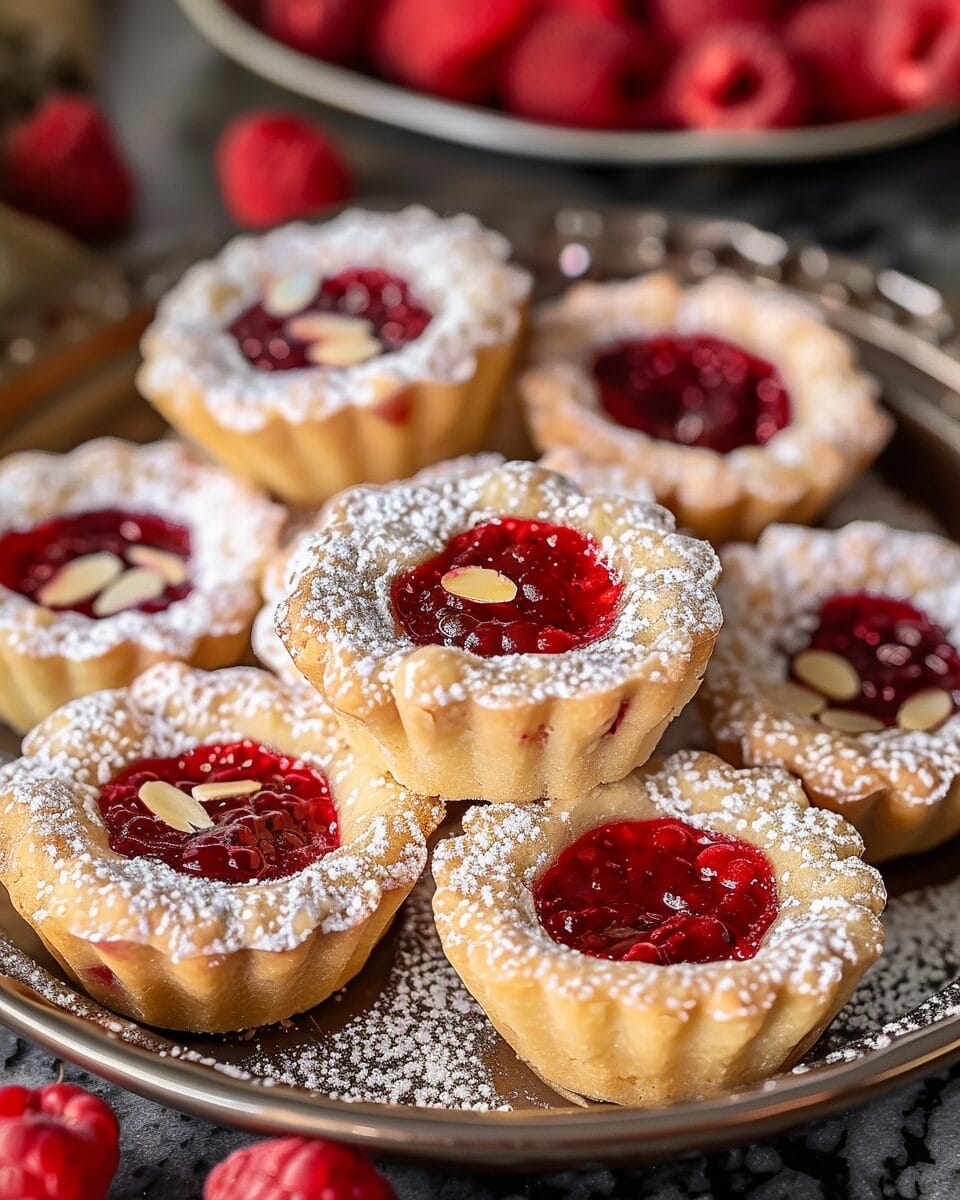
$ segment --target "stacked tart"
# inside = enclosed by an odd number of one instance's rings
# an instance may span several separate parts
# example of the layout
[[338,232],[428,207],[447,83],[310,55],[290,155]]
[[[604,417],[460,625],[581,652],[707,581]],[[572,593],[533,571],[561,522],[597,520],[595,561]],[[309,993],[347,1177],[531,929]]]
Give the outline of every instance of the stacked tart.
[[[873,458],[890,434],[871,383],[845,343],[810,310],[720,277],[688,289],[662,273],[620,284],[582,285],[538,311],[516,389],[504,387],[526,323],[531,278],[509,260],[509,245],[470,217],[352,211],[235,242],[194,268],[161,304],[145,339],[139,386],[163,416],[216,462],[172,439],[147,447],[96,441],[66,455],[22,454],[0,463],[0,715],[22,732],[23,757],[0,771],[0,875],[17,909],[78,985],[113,1010],[161,1027],[223,1033],[286,1019],[323,1001],[357,974],[425,869],[447,801],[468,802],[462,830],[434,847],[435,916],[443,951],[498,1030],[558,1091],[621,1104],[667,1104],[746,1086],[802,1056],[882,949],[883,881],[863,861],[926,847],[960,828],[960,619],[951,611],[957,549],[922,536],[852,525],[836,535],[777,524],[754,545],[724,550],[725,583],[711,542],[756,538],[771,521],[811,521]],[[541,462],[481,454],[501,395],[520,394]],[[719,759],[698,749],[653,758],[664,732],[707,679],[704,702]],[[252,646],[267,670],[237,665]]]

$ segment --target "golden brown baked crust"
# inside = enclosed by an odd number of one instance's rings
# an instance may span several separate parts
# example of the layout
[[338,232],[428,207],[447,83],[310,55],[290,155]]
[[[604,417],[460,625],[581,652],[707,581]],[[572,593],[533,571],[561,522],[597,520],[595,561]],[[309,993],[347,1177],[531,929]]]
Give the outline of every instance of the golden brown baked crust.
[[[475,472],[350,491],[331,503],[328,523],[299,549],[290,590],[278,610],[277,631],[299,670],[336,711],[352,744],[410,787],[449,797],[525,802],[546,795],[574,798],[598,782],[621,778],[650,755],[666,725],[696,692],[721,621],[712,585],[719,566],[709,545],[676,534],[670,514],[654,505],[612,495],[585,495],[566,478],[530,463],[512,463]],[[484,519],[503,514],[545,520],[591,533],[600,542],[607,562],[625,581],[621,606],[610,632],[592,644],[560,654],[520,654],[481,658],[457,647],[413,644],[397,629],[390,596],[392,580],[404,569],[439,551],[450,536]]]
[[[357,757],[345,745],[330,714],[314,700],[308,709],[298,695],[264,672],[246,667],[206,674],[172,662],[155,666],[126,689],[88,696],[57,711],[25,739],[24,756],[0,772],[0,875],[13,903],[72,977],[102,1004],[151,1025],[206,1032],[235,1030],[281,1020],[320,1002],[357,973],[426,865],[426,839],[442,818],[442,805],[406,791]],[[245,737],[316,764],[328,777],[338,814],[340,845],[295,875],[267,882],[233,884],[182,874],[154,858],[127,858],[111,850],[95,801],[100,785],[144,756],[174,754],[203,742]]]
[[[862,844],[854,829],[834,814],[809,807],[801,788],[783,772],[765,769],[738,772],[710,754],[683,752],[608,786],[596,788],[569,809],[555,800],[527,806],[474,807],[465,815],[463,836],[440,843],[434,854],[436,925],[448,959],[506,1040],[549,1084],[593,1098],[623,1104],[657,1106],[721,1094],[763,1079],[794,1063],[817,1038],[881,950],[884,889],[879,874],[859,860]],[[594,958],[553,941],[536,918],[530,889],[558,853],[591,828],[618,819],[646,819],[667,815],[742,839],[763,849],[775,872],[780,909],[753,959],[662,965]]]
[[[672,509],[681,525],[716,543],[737,539],[752,540],[773,520],[812,521],[867,467],[890,437],[893,422],[878,408],[874,383],[856,367],[849,341],[827,327],[811,309],[781,294],[759,291],[731,277],[716,276],[685,291],[672,276],[657,272],[625,282],[574,284],[561,299],[542,306],[534,316],[528,366],[518,384],[535,444],[542,451],[569,446],[601,462],[614,463],[649,483],[657,500]],[[707,448],[679,445],[653,438],[608,419],[599,406],[597,390],[586,364],[598,347],[624,339],[649,336],[672,329],[684,335],[706,333],[729,340],[776,365],[791,397],[791,422],[761,446],[746,446],[724,455]]]
[[[143,338],[144,362],[137,379],[142,392],[174,426],[238,474],[255,480],[293,504],[316,505],[342,488],[364,481],[383,482],[407,476],[428,463],[479,448],[492,418],[500,388],[512,364],[531,283],[528,273],[508,263],[509,243],[465,215],[445,219],[419,206],[391,214],[351,209],[320,225],[291,224],[259,237],[237,237],[213,260],[193,266],[159,306],[157,317]],[[405,279],[434,315],[422,334],[399,349],[350,366],[263,372],[249,363],[225,327],[273,284],[309,269],[318,277],[356,267],[381,267]]]
[[701,696],[714,744],[723,757],[736,764],[781,766],[799,778],[812,802],[843,814],[864,836],[867,860],[875,862],[928,849],[952,837],[960,828],[960,715],[955,714],[934,729],[905,731],[897,727],[857,733],[827,727],[817,716],[796,711],[787,682],[791,654],[806,643],[806,624],[824,599],[834,593],[867,591],[913,601],[956,638],[960,615],[957,605],[960,547],[934,535],[899,531],[878,523],[855,522],[833,533],[783,525],[769,528],[755,547],[731,546],[723,554],[724,576],[719,589],[726,620]]
[[29,527],[63,513],[113,507],[155,514],[185,525],[191,534],[190,595],[155,614],[129,609],[96,620],[75,612],[50,609],[0,586],[0,718],[22,733],[69,700],[101,689],[123,687],[154,662],[180,659],[206,669],[233,664],[242,657],[259,600],[259,580],[265,564],[277,547],[286,512],[259,492],[225,473],[174,439],[143,445],[103,437],[63,454],[30,451],[9,456],[0,465],[0,533]]

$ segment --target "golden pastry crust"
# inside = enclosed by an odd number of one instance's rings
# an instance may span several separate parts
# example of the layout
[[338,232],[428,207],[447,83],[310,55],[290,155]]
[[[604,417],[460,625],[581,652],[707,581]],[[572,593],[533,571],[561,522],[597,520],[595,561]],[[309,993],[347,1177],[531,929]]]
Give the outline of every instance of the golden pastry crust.
[[[154,1026],[208,1032],[236,1030],[280,1020],[318,1004],[357,973],[423,870],[427,857],[426,839],[442,818],[442,805],[410,793],[355,756],[344,743],[330,714],[314,701],[312,705],[266,673],[246,667],[205,674],[173,663],[154,666],[127,689],[91,695],[59,709],[25,739],[24,756],[0,771],[0,874],[14,905],[73,978],[103,1005]],[[338,815],[340,845],[293,876],[266,882],[233,884],[182,874],[155,858],[127,858],[111,850],[95,799],[101,785],[144,756],[175,754],[205,742],[247,738],[320,767],[329,780]]]
[[[505,1039],[548,1083],[598,1100],[653,1107],[722,1094],[765,1078],[795,1062],[818,1037],[882,949],[883,881],[860,860],[862,844],[854,829],[836,815],[809,807],[801,789],[784,771],[736,771],[710,754],[683,752],[614,784],[592,790],[570,809],[555,801],[529,806],[474,808],[465,815],[463,836],[439,843],[433,859],[437,929],[447,957]],[[589,830],[609,821],[675,816],[692,825],[732,835],[761,848],[774,869],[780,908],[753,959],[662,965],[595,958],[553,941],[537,920],[531,893],[536,881],[560,851]]]
[[[426,464],[480,447],[493,415],[499,390],[512,364],[532,280],[526,272],[508,263],[510,244],[466,215],[444,219],[419,206],[391,214],[351,209],[320,225],[292,224],[257,238],[235,238],[216,259],[193,266],[159,306],[157,317],[143,338],[144,362],[137,379],[140,390],[172,424],[238,474],[256,480],[292,504],[316,505],[342,488],[364,481],[383,482],[407,476]],[[433,315],[422,335],[398,349],[348,366],[265,372],[250,365],[226,327],[277,282],[311,270],[317,278],[355,267],[380,267],[405,279]]]
[[[784,295],[755,289],[731,277],[718,276],[685,290],[668,274],[655,273],[624,282],[576,284],[560,299],[542,306],[534,316],[528,366],[518,384],[535,444],[542,451],[568,446],[598,460],[617,464],[650,485],[657,500],[672,509],[681,525],[716,543],[737,539],[754,540],[768,523],[778,520],[810,522],[872,462],[892,433],[892,421],[878,407],[874,382],[857,368],[849,341],[827,327],[810,308]],[[603,414],[587,364],[598,347],[625,339],[651,336],[671,329],[683,335],[705,333],[726,339],[775,364],[789,389],[792,421],[761,446],[745,446],[724,455],[707,448],[673,444],[620,425]]]
[[0,533],[27,528],[64,513],[112,507],[154,514],[186,526],[191,536],[190,594],[155,614],[128,609],[97,620],[75,612],[49,609],[14,591],[0,587],[0,718],[22,733],[69,700],[101,689],[123,687],[154,662],[178,659],[206,669],[233,664],[242,657],[260,598],[259,579],[267,560],[277,549],[286,511],[246,484],[236,480],[179,442],[167,440],[145,446],[103,437],[64,454],[31,451],[11,455],[0,464]]
[[799,778],[812,802],[843,814],[863,835],[868,860],[876,862],[929,849],[960,831],[960,714],[953,714],[935,729],[906,731],[895,726],[871,732],[849,733],[824,725],[817,714],[804,715],[793,707],[787,682],[792,654],[807,644],[809,623],[822,601],[834,593],[868,591],[914,602],[947,631],[955,645],[960,639],[957,581],[960,577],[960,547],[935,535],[899,531],[878,523],[855,522],[833,533],[779,525],[766,530],[756,547],[730,546],[723,554],[724,576],[719,590],[726,621],[700,697],[717,751],[734,764],[782,766]]
[[[530,463],[511,463],[481,471],[350,491],[333,502],[326,526],[300,547],[290,590],[278,610],[277,631],[298,668],[340,716],[350,742],[408,786],[449,797],[525,802],[547,795],[574,798],[596,783],[621,778],[650,755],[666,725],[696,693],[721,621],[712,585],[719,565],[709,545],[678,535],[666,510],[623,497],[584,494],[566,478]],[[438,552],[452,535],[499,514],[544,520],[590,533],[601,543],[606,562],[625,582],[619,610],[610,632],[594,643],[560,654],[519,654],[482,658],[456,647],[414,644],[397,630],[391,599],[392,581],[400,572]]]

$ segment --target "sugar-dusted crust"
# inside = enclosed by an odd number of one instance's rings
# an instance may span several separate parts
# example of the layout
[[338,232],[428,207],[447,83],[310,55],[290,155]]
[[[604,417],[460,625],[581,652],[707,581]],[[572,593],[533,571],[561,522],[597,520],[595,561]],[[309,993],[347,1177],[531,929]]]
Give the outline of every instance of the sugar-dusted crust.
[[[105,1006],[156,1026],[203,1031],[227,1031],[273,1022],[314,1006],[356,974],[426,865],[426,838],[439,822],[443,810],[435,801],[411,794],[355,756],[344,743],[330,714],[262,671],[243,667],[208,674],[171,662],[154,666],[126,689],[89,695],[58,710],[25,739],[23,757],[0,771],[0,875],[15,907],[74,978]],[[95,802],[99,787],[123,768],[145,756],[175,754],[203,742],[247,737],[320,767],[328,777],[338,813],[341,845],[297,874],[271,882],[235,885],[180,874],[158,860],[124,857],[112,851]]]
[[[569,810],[556,800],[523,807],[497,806],[469,810],[461,837],[441,842],[434,852],[435,914],[444,952],[498,1030],[535,1071],[554,1086],[613,1103],[654,1106],[721,1094],[767,1077],[796,1061],[821,1033],[882,949],[880,914],[886,897],[880,875],[859,860],[863,845],[855,831],[837,815],[809,807],[799,786],[785,772],[767,769],[736,771],[708,753],[682,752],[614,784],[592,790]],[[668,966],[596,959],[552,941],[536,919],[531,888],[557,854],[587,831],[610,820],[651,818],[674,815],[692,824],[729,834],[762,848],[774,868],[780,908],[754,959]]]
[[[164,300],[143,339],[144,361],[137,380],[141,391],[173,424],[237,472],[255,478],[291,502],[314,505],[343,487],[365,480],[381,482],[407,475],[428,463],[478,447],[492,415],[499,388],[511,363],[532,280],[526,272],[508,263],[510,245],[467,214],[445,219],[423,207],[412,207],[390,214],[351,209],[320,225],[292,224],[262,236],[234,238],[216,259],[194,265]],[[251,367],[227,329],[232,320],[260,297],[269,282],[309,267],[321,277],[354,267],[381,267],[405,279],[434,316],[422,335],[398,350],[350,367],[264,372]]]
[[[611,495],[585,495],[569,479],[531,463],[516,462],[476,472],[348,491],[331,504],[328,523],[300,547],[290,589],[278,610],[277,631],[298,668],[337,712],[352,743],[409,786],[450,797],[526,802],[544,795],[574,798],[598,782],[621,778],[650,755],[664,727],[697,691],[721,620],[713,587],[719,565],[709,545],[676,534],[670,514],[655,505]],[[498,515],[514,515],[568,525],[594,535],[625,586],[620,611],[609,634],[593,644],[558,655],[524,654],[482,658],[457,648],[413,645],[397,628],[390,597],[393,580],[401,571],[439,551],[453,534]]]
[[[598,460],[614,462],[649,483],[657,499],[675,513],[680,524],[717,543],[734,539],[752,540],[773,520],[811,521],[873,461],[892,433],[892,422],[878,407],[874,382],[857,368],[849,341],[827,327],[813,309],[786,295],[757,289],[721,274],[685,291],[671,275],[655,273],[624,282],[575,284],[561,299],[542,306],[534,317],[528,368],[518,384],[534,440],[541,451],[568,445]],[[791,395],[792,420],[762,447],[743,447],[729,454],[665,442],[613,422],[603,413],[587,364],[598,347],[628,338],[648,336],[671,329],[683,334],[708,333],[732,341],[776,365]]]
[[858,734],[845,734],[792,711],[777,694],[777,688],[788,676],[790,655],[805,645],[821,601],[836,592],[870,591],[914,602],[946,631],[955,645],[960,644],[960,547],[936,535],[899,531],[878,523],[854,522],[833,533],[779,525],[766,530],[756,547],[730,546],[723,554],[724,573],[720,593],[726,620],[701,696],[714,742],[722,756],[737,764],[782,766],[798,776],[812,802],[843,814],[862,833],[870,862],[929,849],[960,831],[960,714],[933,730],[905,732],[896,727]]
[[68,611],[52,611],[0,586],[0,718],[23,732],[71,698],[101,689],[124,686],[154,662],[178,658],[208,669],[234,663],[242,656],[259,598],[259,579],[267,560],[276,550],[286,513],[247,484],[237,481],[179,442],[167,440],[143,446],[111,438],[93,440],[64,455],[35,451],[13,454],[0,463],[0,533],[32,526],[59,514],[109,507],[152,513],[187,526],[191,539],[191,594],[160,612],[149,614],[131,609],[99,620]]

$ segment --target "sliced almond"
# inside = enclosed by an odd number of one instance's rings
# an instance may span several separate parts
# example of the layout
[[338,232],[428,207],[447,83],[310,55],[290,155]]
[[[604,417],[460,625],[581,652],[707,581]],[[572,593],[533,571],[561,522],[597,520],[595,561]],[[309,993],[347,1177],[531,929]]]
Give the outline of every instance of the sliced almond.
[[136,565],[149,568],[161,576],[169,586],[177,586],[185,582],[189,576],[188,563],[179,555],[150,546],[136,545],[129,550],[128,559]]
[[196,785],[191,788],[192,795],[197,801],[205,802],[235,797],[250,795],[261,790],[262,784],[256,780],[242,779],[243,780],[210,782]]
[[147,808],[172,828],[187,833],[202,829],[211,828],[215,823],[199,802],[187,793],[168,783],[160,780],[154,780],[143,783],[138,790],[138,797]]
[[832,700],[851,700],[860,692],[861,682],[857,672],[850,662],[841,656],[832,652],[814,649],[801,652],[793,660],[793,671],[801,681]]
[[453,569],[445,573],[441,580],[442,587],[451,594],[478,603],[501,603],[513,601],[518,591],[517,584],[507,576],[493,569],[476,566],[468,566]]
[[124,564],[118,556],[108,552],[98,552],[79,557],[66,564],[37,591],[36,598],[41,605],[52,607],[71,606],[95,596],[123,571]]
[[304,342],[312,342],[325,339],[337,339],[350,338],[363,339],[370,338],[373,333],[373,324],[368,320],[347,314],[320,312],[307,312],[290,318],[285,325],[285,331],[292,337]]
[[880,721],[866,714],[850,710],[829,708],[818,715],[822,724],[838,731],[854,734],[881,730],[885,727]]
[[320,283],[315,273],[305,268],[273,280],[267,287],[263,297],[263,307],[272,316],[283,318],[302,311],[315,297]]
[[163,577],[153,570],[142,567],[135,567],[127,570],[114,582],[101,591],[93,605],[93,613],[99,617],[109,616],[157,598],[166,590],[167,582]]
[[897,725],[904,731],[923,731],[932,729],[941,724],[950,716],[954,708],[952,696],[947,691],[937,688],[929,688],[916,693],[904,702],[897,714]]
[[351,335],[347,337],[333,337],[320,340],[309,345],[305,353],[307,360],[316,365],[339,367],[351,366],[363,362],[380,354],[382,350],[380,342],[372,337],[360,337]]
[[811,689],[790,681],[783,681],[770,691],[773,698],[795,714],[803,716],[813,716],[823,711],[827,706],[827,700],[825,696]]

